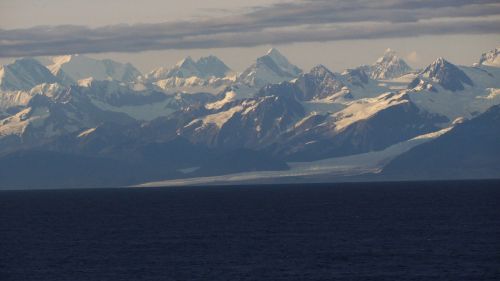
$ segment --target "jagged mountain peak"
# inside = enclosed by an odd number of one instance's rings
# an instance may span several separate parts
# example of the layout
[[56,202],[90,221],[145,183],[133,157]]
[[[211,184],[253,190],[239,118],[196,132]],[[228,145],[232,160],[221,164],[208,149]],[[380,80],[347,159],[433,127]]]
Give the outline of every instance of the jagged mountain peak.
[[32,58],[20,58],[7,65],[0,67],[0,89],[7,90],[28,90],[37,85],[43,83],[53,83],[58,80],[49,70],[38,61]]
[[365,70],[361,68],[357,68],[353,69],[348,69],[344,70],[341,74],[349,83],[360,86],[369,82],[369,77]]
[[277,61],[282,60],[287,60],[285,56],[281,54],[281,52],[277,49],[273,47],[267,51],[266,56],[268,56],[272,58],[272,59]]
[[309,73],[311,74],[322,75],[322,76],[327,75],[334,75],[327,67],[321,64],[314,66],[310,71]]
[[411,68],[404,60],[400,58],[394,50],[389,48],[385,50],[384,55],[377,60],[370,68],[370,75],[372,79],[387,79],[396,78],[406,74],[410,72]]
[[122,63],[114,61],[110,59],[95,59],[84,55],[76,54],[72,54],[70,55],[58,56],[52,58],[52,64],[48,66],[51,72],[62,81],[64,81],[71,84],[79,80],[91,77],[97,80],[107,80],[132,81],[142,74],[130,63]]
[[195,61],[190,55],[175,64],[175,66],[169,69],[164,67],[161,67],[149,73],[146,78],[157,81],[176,77],[177,78],[188,78],[192,77],[205,78],[215,77],[220,78],[224,77],[231,72],[230,68],[221,61],[218,57],[211,55],[202,57]]
[[278,66],[283,70],[293,75],[297,75],[301,73],[302,72],[299,68],[292,64],[290,62],[282,53],[275,48],[271,48],[265,55],[257,59],[257,61],[265,62],[268,59],[270,59]]
[[167,72],[167,77],[180,77],[185,78],[193,76],[201,77],[201,74],[197,68],[196,65],[195,61],[189,56],[188,56],[176,63],[176,65]]
[[452,64],[448,61],[443,57],[439,57],[431,64],[438,65],[447,65]]
[[385,51],[383,56],[377,59],[376,63],[381,63],[385,61],[391,61],[397,59],[398,57],[396,52],[390,48],[387,48]]
[[32,69],[37,68],[41,69],[45,68],[39,61],[33,58],[25,57],[21,58],[19,58],[6,65],[3,65],[2,68],[7,68],[12,69],[17,68],[15,69],[26,68],[30,68]]
[[[213,93],[203,92],[185,94],[182,90],[160,91],[157,81],[145,81],[140,83],[89,78],[69,86],[59,83],[41,83],[28,90],[0,91],[0,162],[3,156],[20,148],[28,150],[43,149],[74,154],[123,159],[128,162],[141,161],[138,166],[163,168],[186,158],[193,159],[171,169],[175,170],[199,166],[202,158],[204,165],[211,166],[226,151],[235,151],[244,160],[257,152],[287,161],[313,161],[326,158],[356,155],[351,158],[337,158],[328,162],[306,163],[302,166],[315,173],[331,166],[346,170],[345,162],[356,172],[377,169],[393,157],[422,142],[422,136],[439,137],[445,126],[460,126],[455,118],[470,119],[493,105],[500,103],[498,69],[493,67],[475,67],[456,66],[440,57],[423,71],[388,81],[377,81],[370,79],[370,66],[347,70],[342,73],[333,72],[323,65],[317,65],[307,72],[296,75],[293,66],[278,50],[272,49],[254,62],[246,77],[255,85],[249,85],[232,80]],[[33,66],[43,72],[49,71],[32,59],[15,61],[15,68],[3,67],[0,77],[5,77],[6,73],[16,78],[8,81],[24,82],[24,73],[33,78],[38,71],[23,71]],[[201,67],[223,64],[216,56],[206,56],[196,60],[188,57],[178,67],[195,66],[197,72],[209,73]],[[4,175],[13,174],[28,178],[24,164],[30,161],[22,161],[21,165],[11,168],[8,163],[3,165]],[[387,50],[378,65],[391,65],[399,59],[392,50]],[[55,63],[66,65],[85,58],[78,55],[60,56]],[[192,77],[183,79],[174,76],[173,80],[208,82],[226,79]],[[181,139],[183,144],[165,149],[163,143],[175,137]],[[221,174],[230,173],[237,160],[224,160],[224,169]],[[484,131],[465,131],[472,141],[479,135],[482,140]],[[402,88],[412,79],[419,81],[419,87]],[[484,56],[483,62],[497,57],[498,49]],[[144,175],[144,180],[153,180],[149,169]],[[498,121],[497,116],[485,115],[493,123]],[[212,176],[209,171],[189,176]],[[443,89],[457,90],[461,87],[466,90],[454,93]],[[241,154],[240,149],[252,150],[247,154]],[[493,145],[498,138],[496,133],[491,139]],[[178,158],[171,158],[172,152],[178,152]],[[51,161],[40,162],[52,168]],[[162,166],[150,159],[161,159]],[[265,169],[259,161],[254,167]],[[100,60],[100,65],[106,65],[109,60]],[[193,150],[192,142],[201,150]],[[268,83],[258,89],[258,83]],[[173,176],[187,177],[177,172]],[[153,176],[164,177],[159,173]],[[199,154],[206,149],[206,154]]]
[[290,82],[284,82],[277,84],[268,85],[261,89],[260,94],[261,95],[291,96],[295,96],[299,100],[305,101],[331,99],[332,100],[338,98],[340,94],[344,94],[347,92],[340,93],[345,87],[341,80],[332,72],[329,69],[322,65],[317,65],[310,70],[309,72],[300,74],[298,77]]
[[432,78],[437,76],[441,74],[445,71],[453,70],[454,69],[458,69],[458,67],[448,61],[444,58],[443,57],[439,57],[422,71],[422,74],[427,77]]
[[188,56],[177,62],[175,66],[178,67],[187,67],[191,65],[194,65],[195,63],[191,56]]
[[224,77],[230,73],[231,69],[221,60],[217,57],[213,55],[208,55],[210,56],[206,56],[199,58],[196,62],[196,66],[199,71],[204,74],[205,77],[211,77],[209,76],[218,77]]
[[289,62],[290,61],[276,49],[272,48],[265,55],[258,58],[255,63],[248,68],[240,75],[239,80],[248,85],[256,87],[262,87],[270,83],[279,83],[284,81],[288,81],[295,78],[302,73],[301,69]]
[[420,74],[421,76],[429,79],[440,84],[444,88],[451,91],[455,91],[464,90],[464,84],[472,86],[473,84],[472,80],[458,67],[442,57],[440,57],[431,64],[424,69]]
[[281,54],[277,48],[273,47],[271,48],[267,51],[267,55],[278,54],[276,55],[281,55]]

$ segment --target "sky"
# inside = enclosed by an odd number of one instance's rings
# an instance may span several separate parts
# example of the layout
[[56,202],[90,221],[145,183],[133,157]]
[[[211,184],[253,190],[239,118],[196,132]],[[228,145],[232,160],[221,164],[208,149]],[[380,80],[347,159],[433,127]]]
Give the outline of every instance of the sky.
[[212,54],[221,58],[228,66],[237,71],[241,71],[270,48],[277,47],[293,63],[306,70],[318,64],[323,64],[335,71],[372,63],[388,48],[393,49],[411,65],[416,68],[421,68],[442,56],[455,63],[469,65],[477,61],[481,54],[500,45],[500,2],[496,0],[290,0],[279,1],[275,0],[232,1],[226,0],[143,0],[139,1],[123,0],[0,0],[0,63],[5,64],[17,57],[59,55],[77,53],[85,54],[97,58],[109,58],[124,62],[131,62],[144,73],[160,66],[170,66],[189,54],[194,58]]

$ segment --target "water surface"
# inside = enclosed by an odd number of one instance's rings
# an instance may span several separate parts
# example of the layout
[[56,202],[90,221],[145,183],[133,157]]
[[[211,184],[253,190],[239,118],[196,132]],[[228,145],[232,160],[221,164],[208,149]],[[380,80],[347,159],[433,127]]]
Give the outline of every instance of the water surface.
[[500,273],[500,181],[468,181],[458,182],[385,183],[268,186],[155,188],[27,191],[0,191],[0,280],[281,280],[498,280]]

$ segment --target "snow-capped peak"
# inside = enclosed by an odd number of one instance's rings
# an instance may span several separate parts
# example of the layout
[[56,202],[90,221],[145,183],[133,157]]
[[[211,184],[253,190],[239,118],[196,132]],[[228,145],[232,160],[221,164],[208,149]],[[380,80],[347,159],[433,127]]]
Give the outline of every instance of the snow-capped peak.
[[211,55],[206,57],[202,57],[196,61],[195,61],[189,56],[180,61],[173,67],[169,69],[161,67],[149,73],[146,77],[147,78],[155,81],[172,78],[188,78],[192,77],[205,78],[209,78],[213,77],[220,78],[224,77],[232,71],[221,61],[221,60],[214,56]]
[[267,53],[266,56],[259,58],[260,59],[265,57],[269,57],[274,63],[280,67],[280,69],[292,75],[292,76],[296,76],[300,74],[302,71],[297,67],[289,62],[290,61],[275,48],[271,48]]
[[61,80],[68,82],[73,82],[91,77],[97,80],[107,80],[132,81],[138,77],[140,73],[135,67],[128,63],[126,64],[107,59],[103,60],[98,60],[82,55],[75,54],[73,55],[69,55],[54,57],[52,59],[52,64],[48,66],[51,72]]
[[429,79],[440,84],[444,88],[453,91],[464,90],[464,84],[473,85],[472,81],[460,68],[449,62],[442,57],[440,57],[431,64],[424,69],[420,74],[421,76]]
[[302,74],[297,78],[295,84],[301,89],[302,95],[301,99],[306,100],[322,100],[326,98],[334,98],[338,96],[337,94],[342,90],[345,86],[336,75],[323,65],[317,65],[310,70],[310,72]]
[[176,64],[172,69],[168,71],[167,76],[170,77],[179,77],[186,78],[194,76],[200,77],[201,75],[195,64],[194,60],[189,56],[176,63]]
[[483,54],[482,55],[479,62],[480,65],[492,66],[496,67],[500,67],[500,48],[497,48]]
[[178,62],[177,62],[175,66],[180,68],[183,67],[189,67],[195,64],[195,63],[191,57],[192,56],[188,56],[186,57]]
[[316,66],[315,66],[311,69],[309,73],[312,74],[314,74],[318,76],[322,76],[329,75],[334,76],[334,75],[328,68],[321,64]]
[[451,70],[456,68],[456,66],[446,60],[442,57],[439,57],[432,63],[423,70],[422,75],[425,77],[430,78],[434,78],[438,79],[445,74],[446,71]]
[[270,83],[278,83],[291,80],[297,77],[302,71],[296,66],[290,63],[287,58],[282,55],[276,48],[271,48],[264,56],[257,58],[256,62],[242,73],[239,78],[245,84],[257,87],[262,87]]
[[385,61],[393,61],[397,59],[398,57],[396,52],[390,48],[387,48],[384,53],[384,55],[377,60],[376,63],[381,63]]
[[387,79],[396,78],[408,73],[412,70],[405,61],[398,56],[397,56],[396,52],[389,48],[385,52],[383,56],[378,59],[370,68],[371,78],[374,79]]
[[276,48],[272,48],[267,51],[266,55],[272,58],[276,61],[288,61]]
[[48,69],[35,59],[29,58],[20,58],[9,64],[5,65],[0,68],[0,89],[7,90],[27,90],[41,83],[53,83],[57,81],[57,79]]
[[269,49],[266,54],[269,55],[273,55],[273,54],[282,56],[282,55],[277,48],[272,47],[272,48]]
[[221,78],[226,76],[231,73],[231,69],[222,61],[218,57],[211,55],[199,58],[196,62],[196,66],[199,71],[206,77],[216,77]]

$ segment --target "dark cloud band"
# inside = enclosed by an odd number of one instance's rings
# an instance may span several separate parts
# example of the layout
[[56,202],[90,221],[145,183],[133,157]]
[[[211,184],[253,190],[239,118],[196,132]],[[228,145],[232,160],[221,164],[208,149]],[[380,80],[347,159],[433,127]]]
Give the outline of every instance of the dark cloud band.
[[281,44],[299,42],[316,42],[340,40],[405,37],[428,35],[457,34],[485,34],[500,33],[500,3],[496,0],[432,0],[384,0],[380,1],[362,0],[341,1],[329,0],[310,0],[306,1],[291,2],[255,9],[245,14],[199,21],[180,21],[157,24],[117,25],[92,29],[82,26],[40,26],[27,29],[7,30],[0,30],[0,57],[10,57],[83,53],[120,52],[134,52],[150,50],[239,47],[247,47],[265,44]]

